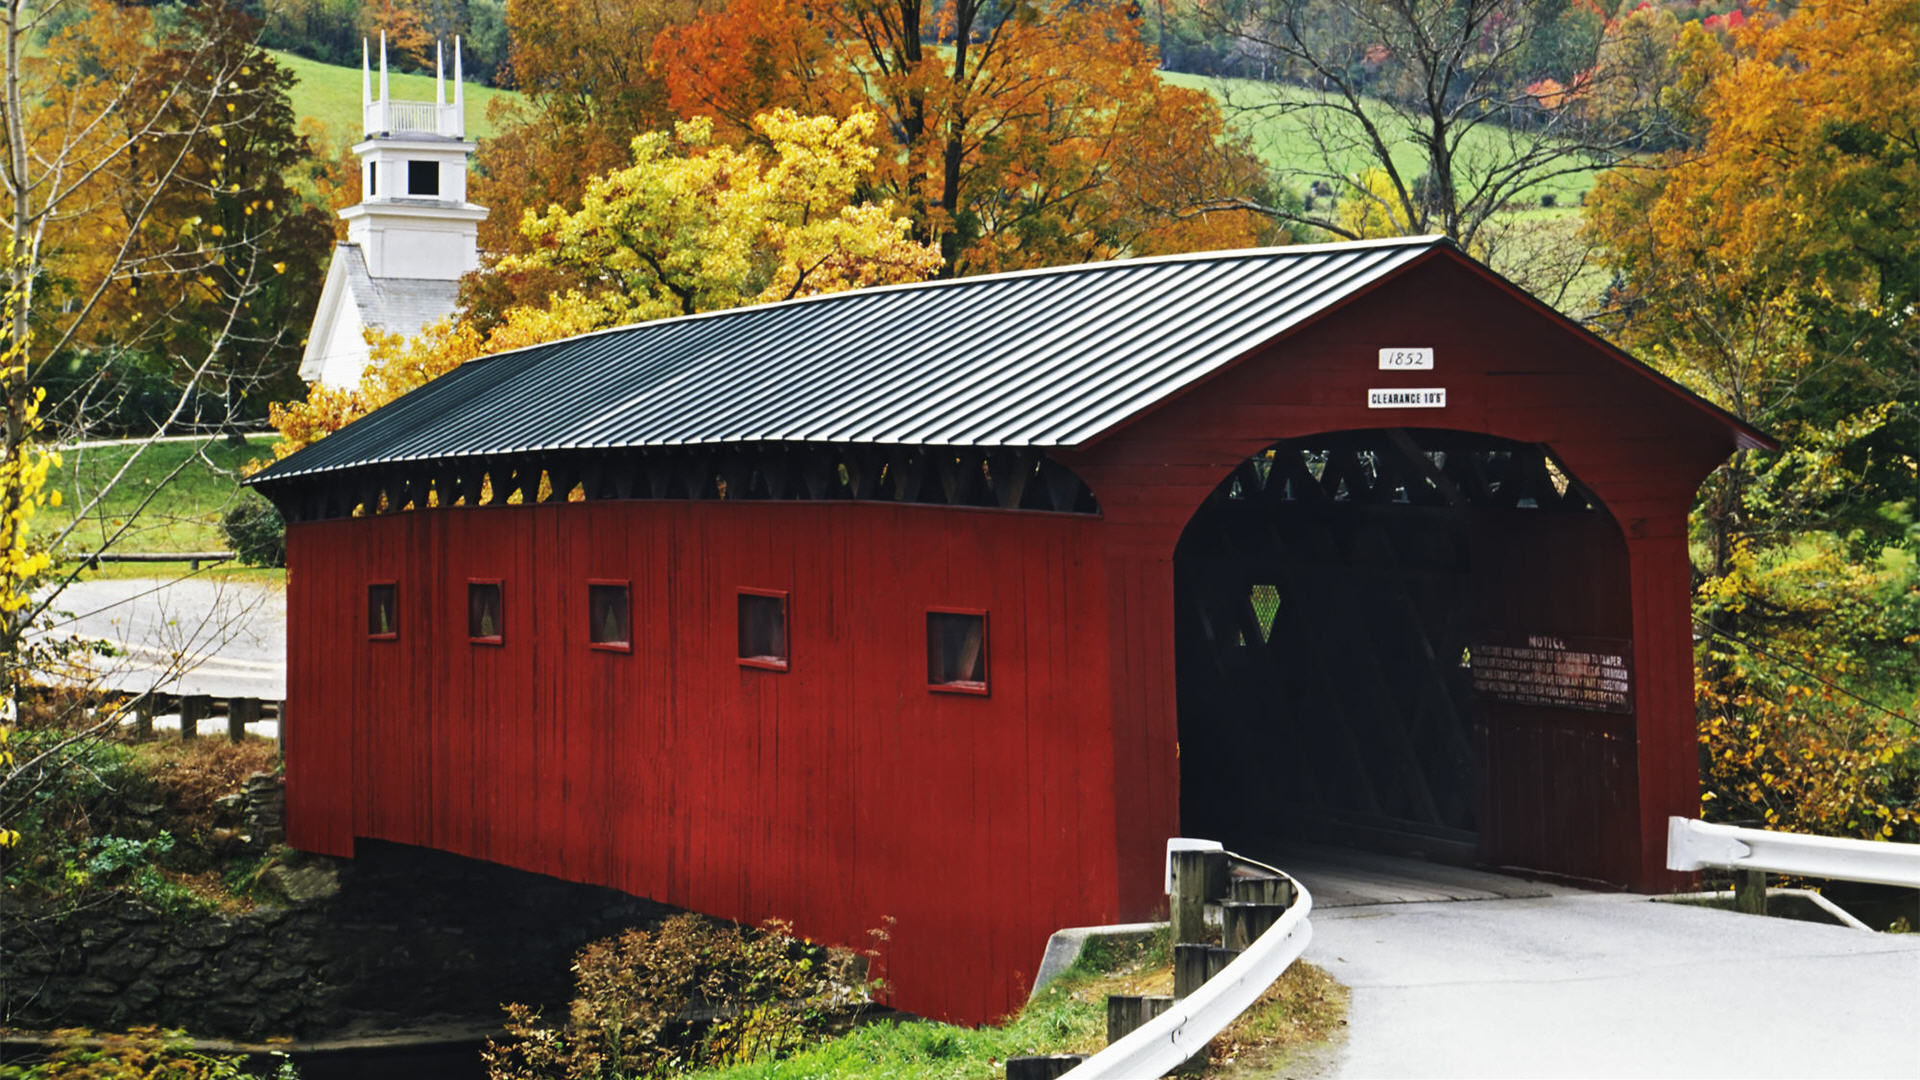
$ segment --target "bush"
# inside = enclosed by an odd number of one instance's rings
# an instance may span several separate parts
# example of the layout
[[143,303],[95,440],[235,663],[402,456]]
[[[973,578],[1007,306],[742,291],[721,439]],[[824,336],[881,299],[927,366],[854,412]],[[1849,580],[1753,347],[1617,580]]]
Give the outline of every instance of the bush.
[[242,494],[222,516],[221,527],[230,547],[241,561],[250,565],[266,567],[284,567],[286,562],[286,527],[284,519],[275,507],[261,496],[248,492]]
[[483,1054],[490,1080],[598,1080],[603,1077],[652,1076],[779,1057],[807,1045],[868,998],[859,957],[849,951],[823,948],[790,937],[787,926],[773,919],[759,930],[682,914],[649,931],[635,930],[585,946],[575,958],[576,991],[565,1026],[544,1026],[538,1011],[522,1005],[508,1005],[507,1038],[491,1040]]

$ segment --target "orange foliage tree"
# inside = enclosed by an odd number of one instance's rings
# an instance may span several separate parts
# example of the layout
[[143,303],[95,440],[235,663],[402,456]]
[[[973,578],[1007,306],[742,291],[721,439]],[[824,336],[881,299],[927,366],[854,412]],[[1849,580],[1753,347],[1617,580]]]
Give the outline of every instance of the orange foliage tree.
[[1654,164],[1604,176],[1589,200],[1589,233],[1604,249],[1617,277],[1608,316],[1617,335],[1658,366],[1782,440],[1780,454],[1742,453],[1708,482],[1697,515],[1696,555],[1704,581],[1699,595],[1702,737],[1714,810],[1800,830],[1920,839],[1920,680],[1913,661],[1920,637],[1920,341],[1912,315],[1920,295],[1920,110],[1920,0],[1807,0],[1787,15],[1683,28],[1674,48],[1683,86],[1697,87],[1687,145]]
[[677,112],[713,116],[725,137],[751,140],[745,118],[774,105],[842,114],[865,104],[882,109],[885,150],[875,181],[911,215],[918,238],[938,245],[949,275],[1256,242],[1265,234],[1265,220],[1244,210],[1215,210],[1262,183],[1258,165],[1229,134],[1211,97],[1164,83],[1132,9],[1111,3],[1024,2],[1003,6],[968,0],[940,6],[890,0],[735,0],[661,36],[652,54]]
[[591,177],[625,166],[630,140],[639,133],[667,130],[674,119],[661,77],[647,66],[648,52],[660,31],[694,16],[696,0],[544,0],[538,3],[512,3],[506,11],[511,48],[506,80],[523,92],[522,100],[497,99],[491,107],[498,134],[482,142],[472,183],[473,200],[492,210],[478,237],[483,251],[509,251],[519,246],[519,226],[523,213],[556,204],[572,208]]

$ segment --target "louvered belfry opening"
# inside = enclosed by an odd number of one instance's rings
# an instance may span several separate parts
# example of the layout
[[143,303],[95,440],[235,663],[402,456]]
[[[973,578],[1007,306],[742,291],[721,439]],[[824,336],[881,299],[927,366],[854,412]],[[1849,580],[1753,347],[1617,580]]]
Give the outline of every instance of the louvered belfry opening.
[[1501,596],[1528,584],[1507,579],[1508,543],[1489,537],[1538,533],[1535,522],[1562,529],[1606,516],[1596,500],[1540,446],[1445,430],[1387,429],[1334,433],[1283,442],[1245,462],[1212,493],[1188,524],[1176,553],[1176,641],[1184,832],[1250,843],[1299,840],[1353,844],[1464,862],[1475,857],[1488,750],[1468,664],[1473,645],[1499,630]]

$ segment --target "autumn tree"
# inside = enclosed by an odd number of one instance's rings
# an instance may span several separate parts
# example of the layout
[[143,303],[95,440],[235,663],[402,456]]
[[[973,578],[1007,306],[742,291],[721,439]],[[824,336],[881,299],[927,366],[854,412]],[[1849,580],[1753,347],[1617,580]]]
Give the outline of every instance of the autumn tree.
[[683,121],[672,134],[646,133],[632,140],[630,165],[589,181],[576,210],[556,205],[522,219],[526,253],[500,259],[482,277],[554,273],[571,284],[561,293],[529,293],[494,317],[440,324],[413,341],[391,338],[375,341],[373,365],[357,387],[343,391],[315,384],[304,402],[274,407],[272,421],[283,436],[275,451],[281,457],[474,357],[626,323],[930,277],[941,265],[936,251],[909,238],[910,224],[889,202],[865,199],[878,153],[871,143],[876,114],[861,110],[842,120],[774,110],[751,121],[763,145],[717,144],[711,120]]
[[[0,399],[6,415],[0,429],[0,694],[9,697],[40,657],[26,642],[26,632],[49,608],[78,567],[50,576],[50,552],[64,536],[30,534],[51,458],[41,423],[43,392],[35,383],[50,361],[84,348],[176,350],[181,376],[162,425],[182,417],[223,364],[252,303],[265,304],[276,273],[271,228],[225,228],[222,213],[245,219],[257,178],[217,175],[218,150],[235,150],[273,81],[258,68],[267,57],[226,37],[241,25],[211,3],[194,12],[164,12],[91,0],[0,1],[0,132],[5,142],[0,171],[0,211],[7,225],[6,306],[0,322]],[[182,337],[156,326],[173,321],[185,304],[198,328]],[[145,306],[142,287],[181,289],[174,301]],[[29,762],[0,771],[0,789],[12,783]],[[80,733],[96,732],[119,719],[109,711]],[[93,498],[97,506],[127,473],[125,468]],[[111,543],[135,524],[129,516],[105,542]],[[145,495],[147,506],[164,488],[158,484]],[[145,444],[127,457],[130,469]]]
[[[1780,454],[1739,453],[1704,489],[1699,517],[1702,587],[1696,613],[1712,635],[1702,648],[1703,702],[1720,791],[1773,821],[1796,809],[1766,803],[1791,761],[1853,762],[1880,778],[1905,769],[1904,795],[1865,806],[1857,789],[1810,791],[1800,802],[1834,808],[1820,820],[1871,834],[1904,821],[1911,837],[1920,688],[1911,660],[1920,641],[1920,527],[1920,336],[1912,317],[1920,292],[1920,112],[1920,4],[1912,0],[1808,0],[1785,17],[1685,30],[1678,52],[1685,75],[1703,88],[1687,142],[1650,167],[1605,176],[1590,200],[1590,232],[1604,245],[1618,279],[1607,314],[1611,330],[1653,363],[1782,441]],[[1825,772],[1831,784],[1870,779],[1856,768]]]
[[1132,9],[1112,3],[1074,4],[1034,0],[1008,5],[966,0],[940,5],[862,0],[735,0],[663,35],[653,51],[678,111],[714,117],[724,138],[751,139],[741,119],[772,105],[838,112],[869,103],[883,111],[884,154],[875,181],[911,216],[917,237],[939,247],[949,274],[1257,242],[1261,222],[1221,201],[1258,191],[1259,173],[1242,147],[1229,137],[1211,98],[1164,83]]
[[508,6],[509,82],[523,93],[520,101],[500,99],[491,106],[497,134],[481,143],[471,189],[474,200],[492,211],[478,236],[482,250],[509,251],[518,245],[522,213],[555,204],[574,206],[589,178],[624,166],[630,140],[638,133],[667,130],[674,119],[660,75],[648,66],[648,55],[657,34],[695,14],[696,0],[552,0],[539,3],[516,3]]
[[[303,390],[297,372],[304,332],[321,285],[334,231],[325,208],[308,204],[294,185],[314,163],[307,140],[298,134],[289,96],[295,77],[254,44],[258,23],[234,7],[210,3],[180,12],[181,28],[157,43],[147,62],[153,75],[143,89],[163,99],[135,101],[116,118],[125,126],[160,117],[164,130],[136,141],[124,164],[109,171],[116,200],[104,220],[127,238],[125,281],[101,296],[99,317],[73,341],[87,351],[86,379],[64,385],[80,398],[57,403],[67,438],[89,435],[103,396],[110,396],[120,368],[135,367],[163,376],[171,387],[199,382],[196,422],[223,425],[264,417],[266,400]],[[211,123],[196,123],[199,98],[167,89],[206,77],[210,71],[228,75]],[[137,417],[120,414],[109,433],[118,434]]]

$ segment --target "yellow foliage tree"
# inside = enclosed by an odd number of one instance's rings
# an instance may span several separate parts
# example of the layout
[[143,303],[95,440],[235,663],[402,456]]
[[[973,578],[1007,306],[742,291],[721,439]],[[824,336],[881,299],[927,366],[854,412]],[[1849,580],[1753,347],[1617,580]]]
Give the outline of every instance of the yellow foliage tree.
[[[858,110],[844,120],[778,109],[756,116],[754,126],[768,146],[715,144],[711,119],[699,118],[678,124],[673,135],[645,133],[632,141],[633,165],[590,181],[577,212],[552,205],[543,217],[529,213],[521,225],[531,252],[501,260],[502,270],[560,269],[581,280],[609,313],[631,319],[662,317],[930,277],[942,265],[936,248],[910,240],[908,219],[894,216],[892,203],[856,202],[856,195],[872,174],[877,151],[870,141],[877,119],[871,111]],[[555,302],[565,307],[580,302],[571,294]]]
[[931,277],[942,265],[937,248],[910,240],[907,220],[894,216],[891,204],[860,200],[874,167],[873,113],[860,110],[844,120],[776,110],[754,119],[768,146],[715,146],[707,119],[680,124],[674,135],[647,133],[632,141],[633,165],[590,181],[578,212],[552,206],[544,216],[528,211],[521,226],[533,253],[501,260],[490,272],[506,275],[556,269],[580,284],[557,295],[512,304],[484,334],[470,322],[442,321],[411,341],[391,336],[372,340],[374,362],[358,386],[345,390],[314,384],[305,401],[273,406],[270,419],[282,436],[274,451],[281,458],[475,357],[555,340],[623,323]]
[[1344,233],[1356,239],[1388,238],[1409,235],[1412,231],[1404,216],[1404,208],[1392,176],[1382,169],[1370,168],[1361,173],[1348,194],[1338,202],[1337,220]]

